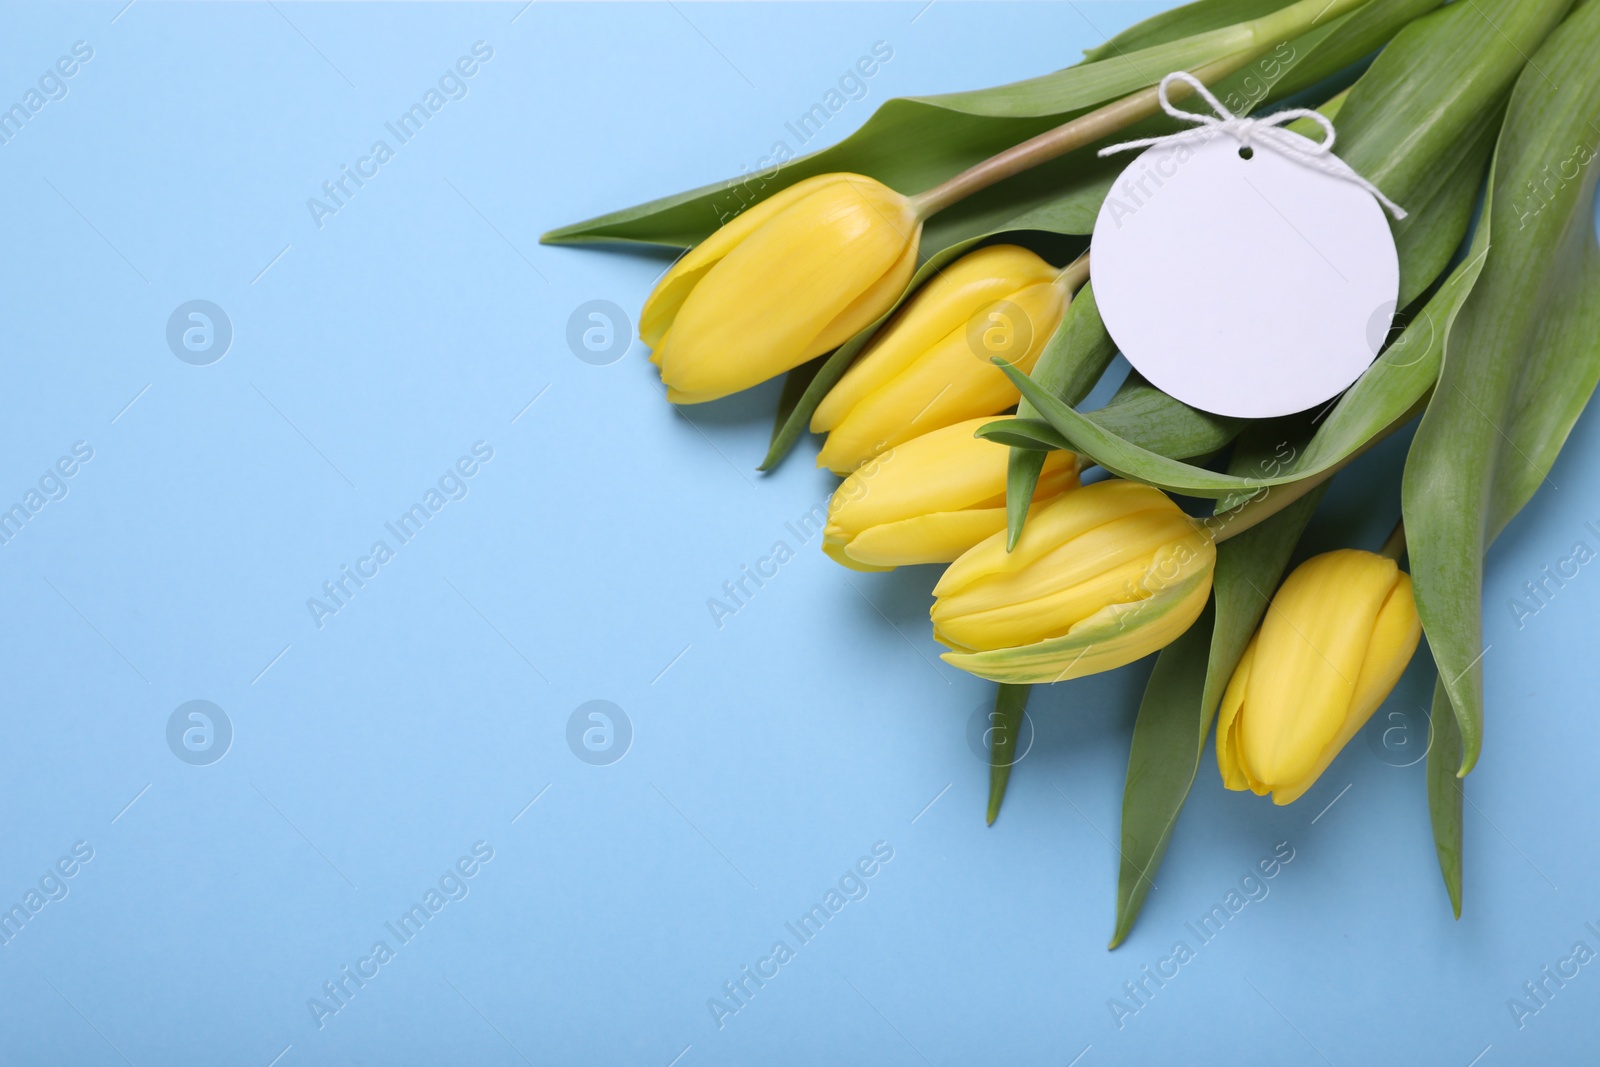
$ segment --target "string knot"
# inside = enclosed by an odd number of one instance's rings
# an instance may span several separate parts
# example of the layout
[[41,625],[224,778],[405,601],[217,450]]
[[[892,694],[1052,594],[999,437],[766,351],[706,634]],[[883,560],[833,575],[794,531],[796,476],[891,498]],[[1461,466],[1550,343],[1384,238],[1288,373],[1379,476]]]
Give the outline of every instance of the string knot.
[[[1158,85],[1158,99],[1164,111],[1174,118],[1194,125],[1171,134],[1124,142],[1101,149],[1098,154],[1102,157],[1130,150],[1161,145],[1196,145],[1208,142],[1220,134],[1228,134],[1238,141],[1242,150],[1254,151],[1258,146],[1268,148],[1294,161],[1318,171],[1356,184],[1374,196],[1396,220],[1407,218],[1407,212],[1332,152],[1336,137],[1334,123],[1318,111],[1302,108],[1285,109],[1261,118],[1235,115],[1197,78],[1184,70],[1167,74]],[[1186,111],[1171,104],[1168,87],[1175,81],[1185,82],[1212,108],[1214,115]],[[1325,131],[1322,140],[1315,141],[1283,128],[1289,123],[1302,118],[1314,121]]]

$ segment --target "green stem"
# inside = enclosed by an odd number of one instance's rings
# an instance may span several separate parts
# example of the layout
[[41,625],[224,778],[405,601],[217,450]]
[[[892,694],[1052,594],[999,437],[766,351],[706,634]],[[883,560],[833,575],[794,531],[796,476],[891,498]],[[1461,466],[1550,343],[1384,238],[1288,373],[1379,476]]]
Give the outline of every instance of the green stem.
[[1055,281],[1065,286],[1070,293],[1074,293],[1086,283],[1090,275],[1090,256],[1088,252],[1084,253],[1061,269],[1056,276]]
[[1426,407],[1431,394],[1431,389],[1404,413],[1338,462],[1325,469],[1298,481],[1263,487],[1263,491],[1238,506],[1200,521],[1211,535],[1214,542],[1219,543],[1243,533],[1281,511],[1333,476],[1409,422]]
[[[1109,136],[1161,111],[1157,85],[1152,85],[1011,147],[909,199],[919,219],[924,219],[981,190],[1031,168]],[[1251,45],[1191,71],[1207,87],[1248,65],[1285,40],[1297,36],[1365,4],[1370,0],[1302,0],[1284,9],[1242,25],[1252,40]],[[1169,99],[1177,101],[1192,91],[1180,83],[1170,88]]]
[[1017,761],[1016,748],[1032,686],[1028,684],[1000,684],[996,696],[995,708],[990,717],[990,788],[987,812],[987,824],[992,825],[997,818],[1006,790],[1012,765]]
[[1398,563],[1406,552],[1406,541],[1403,517],[1393,529],[1377,553]]

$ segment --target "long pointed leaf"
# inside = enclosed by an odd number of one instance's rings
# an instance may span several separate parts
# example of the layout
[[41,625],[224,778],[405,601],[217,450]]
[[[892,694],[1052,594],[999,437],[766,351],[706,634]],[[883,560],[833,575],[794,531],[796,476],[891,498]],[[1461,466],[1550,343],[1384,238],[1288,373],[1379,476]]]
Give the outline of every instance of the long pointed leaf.
[[[1186,38],[1153,40],[1152,45],[1024,81],[976,91],[889,100],[860,129],[835,146],[795,158],[786,144],[766,171],[722,181],[550,231],[540,239],[546,243],[623,242],[690,247],[745,208],[805,178],[837,170],[866,174],[906,194],[921,192],[993,154],[1099,106],[1150,85],[1170,70],[1198,67],[1236,53],[1269,51],[1282,42],[1283,56],[1248,68],[1219,84],[1218,90],[1257,104],[1293,72],[1308,85],[1327,77],[1388,40],[1409,20],[1441,0],[1387,0],[1371,2],[1354,12],[1321,18],[1318,9],[1349,6],[1346,0],[1302,0],[1242,22],[1241,16],[1257,15],[1256,6],[1215,5]],[[926,252],[1003,227],[1003,223],[1059,198],[1062,177],[1058,172],[1044,181],[1011,179],[930,220],[922,236]],[[1072,229],[1059,229],[1044,215],[1011,226],[1083,233],[1080,211],[1066,216]],[[1075,153],[1078,170],[1093,154]],[[1161,116],[1157,126],[1170,130],[1172,121]]]
[[1098,46],[1084,50],[1085,60],[1092,61],[1107,59],[1216,28],[1240,20],[1256,18],[1286,7],[1292,0],[1197,0],[1150,17],[1113,36]]
[[1087,418],[1103,430],[1150,452],[1171,459],[1188,459],[1215,453],[1233,441],[1245,424],[1244,420],[1210,414],[1191,407],[1167,395],[1136,373],[1130,373],[1129,378],[1105,407],[1088,414]]
[[1597,128],[1600,87],[1600,4],[1586,3],[1536,51],[1533,47],[1566,5],[1548,3],[1543,22],[1528,18],[1529,0],[1517,0],[1520,20],[1507,28],[1533,56],[1516,86],[1503,128],[1480,230],[1493,235],[1481,279],[1462,309],[1447,347],[1443,373],[1410,450],[1402,487],[1417,607],[1461,730],[1463,775],[1471,770],[1481,753],[1483,712],[1481,623],[1482,563],[1487,546],[1540,485],[1600,376],[1600,257],[1592,216]]
[[1427,756],[1426,775],[1430,817],[1437,858],[1455,918],[1460,919],[1462,907],[1463,816],[1464,784],[1455,774],[1462,760],[1462,739],[1443,679],[1436,683],[1430,718],[1430,738]]
[[[1085,285],[1075,296],[1062,323],[1035,363],[1030,377],[1042,388],[1071,404],[1081,403],[1104,372],[1116,352],[1105,328],[1090,284]],[[1008,550],[1014,547],[1029,509],[1045,460],[1045,454],[1023,449],[1013,451],[1008,458],[1006,501],[1008,526]],[[1019,404],[1017,417],[1030,418],[1037,413],[1025,399]]]
[[1032,689],[1031,685],[1000,684],[997,688],[996,700],[989,731],[990,741],[990,786],[986,817],[987,824],[992,825],[998,816],[1013,766],[1017,760],[1016,748],[1022,729],[1026,707]]
[[[1124,793],[1116,922],[1110,946],[1116,948],[1132,929],[1166,851],[1182,807],[1195,781],[1210,728],[1223,692],[1251,635],[1259,624],[1296,544],[1324,492],[1320,487],[1254,528],[1219,545],[1214,587],[1213,625],[1204,629],[1198,624],[1161,653],[1145,692],[1136,721]],[[1232,463],[1237,467],[1256,465],[1258,449],[1249,448],[1246,442]]]
[[1122,808],[1116,922],[1108,948],[1114,949],[1126,938],[1154,882],[1154,876],[1167,849],[1179,813],[1197,773],[1207,722],[1201,723],[1200,709],[1214,615],[1210,607],[1197,623],[1159,654],[1139,707],[1129,759]]
[[775,416],[769,448],[776,443],[780,435],[802,400],[806,392],[827,361],[827,356],[820,356],[789,371],[786,377]]

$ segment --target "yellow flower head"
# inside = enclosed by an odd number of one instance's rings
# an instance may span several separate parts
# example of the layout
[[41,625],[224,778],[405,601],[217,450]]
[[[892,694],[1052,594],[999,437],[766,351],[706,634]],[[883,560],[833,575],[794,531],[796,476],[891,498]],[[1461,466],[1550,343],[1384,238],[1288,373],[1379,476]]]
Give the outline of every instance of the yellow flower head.
[[1061,496],[1031,514],[1014,551],[1007,553],[1002,530],[955,560],[934,589],[934,637],[952,649],[943,659],[981,677],[1008,683],[1054,682],[1089,675],[1127,664],[1161,648],[1180,636],[1200,614],[1209,596],[1215,564],[1215,545],[1206,532],[1159,490],[1119,479],[1089,484]]
[[1276,804],[1287,804],[1303,795],[1391,692],[1419,644],[1421,628],[1413,597],[1411,580],[1392,559],[1365,551],[1341,550],[1317,556],[1298,566],[1279,589],[1258,632],[1247,647],[1223,697],[1217,729],[1217,757],[1224,783],[1229,789],[1271,793]]
[[[840,563],[855,570],[886,570],[903,565],[952,561],[977,543],[1006,528],[1006,484],[1009,448],[972,436],[989,418],[983,417],[948,426],[910,440],[861,465],[836,489],[830,504],[823,550]],[[1078,460],[1072,452],[1058,451],[1048,454],[1033,498],[1040,502],[1078,485]]]
[[742,212],[677,261],[657,285],[640,312],[640,337],[652,350],[672,403],[695,403],[716,399],[758,384],[837,347],[886,312],[902,294],[915,269],[921,226],[907,198],[870,178],[852,174],[826,174],[803,180]]
[[1019,402],[1019,391],[990,359],[997,356],[1028,372],[1066,314],[1071,295],[1056,269],[1028,249],[998,244],[967,254],[943,270],[904,305],[817,408],[809,428],[828,435],[817,464],[844,475],[880,451],[940,427],[1001,412]]

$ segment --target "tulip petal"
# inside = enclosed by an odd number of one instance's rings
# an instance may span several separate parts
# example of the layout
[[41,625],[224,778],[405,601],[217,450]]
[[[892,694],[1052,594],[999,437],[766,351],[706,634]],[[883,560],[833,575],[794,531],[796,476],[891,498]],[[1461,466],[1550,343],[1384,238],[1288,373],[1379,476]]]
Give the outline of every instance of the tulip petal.
[[[933,512],[956,511],[987,504],[998,496],[1003,506],[1008,449],[972,435],[974,430],[988,421],[981,417],[937,430],[902,444],[855,470],[835,492],[830,503],[829,523],[853,534],[871,526]],[[1052,470],[1057,491],[1076,480],[1075,455],[1054,452]]]
[[1014,245],[995,245],[964,255],[929,282],[890,320],[861,357],[817,407],[809,426],[813,432],[831,432],[860,401],[895,378],[930,348],[954,331],[963,330],[974,313],[996,300],[1003,299],[1027,285],[1050,280],[1057,271],[1033,252]]
[[[825,537],[832,556],[847,565],[870,563],[877,569],[903,565],[952,561],[1003,526],[1008,449],[972,435],[986,420],[979,418],[915,438],[866,463],[846,478],[830,499]],[[1060,493],[1077,486],[1078,473],[1075,454],[1061,452],[1049,456],[1038,486],[1041,493]]]
[[1415,605],[1410,577],[1401,572],[1373,623],[1370,639],[1349,710],[1338,734],[1326,745],[1313,770],[1299,781],[1273,792],[1274,803],[1281,805],[1291,803],[1310,789],[1345,746],[1364,726],[1397,684],[1420,642],[1422,630]]
[[1138,483],[1112,479],[1084,486],[1070,497],[1061,497],[1034,511],[1014,549],[1008,553],[1004,539],[991,538],[977,546],[946,570],[933,590],[936,598],[952,594],[988,576],[1021,572],[1063,543],[1119,517],[1144,510],[1177,509],[1161,491]]
[[1165,589],[1161,594],[1134,603],[1112,605],[1076,626],[1067,635],[1024,646],[977,652],[946,652],[940,658],[976,676],[1003,683],[1049,683],[1082,677],[1123,666],[1156,651],[1178,637],[1201,615],[1210,593],[1212,572],[1208,567]]
[[[818,457],[818,465],[846,472],[885,448],[960,421],[998,413],[1018,403],[1017,388],[969,337],[969,323],[963,323],[933,344],[848,410],[832,429]],[[1065,314],[1067,299],[1065,288],[1051,282],[1014,291],[1006,298],[1030,323],[1031,344],[1017,356],[1014,366],[1029,371]],[[991,303],[974,314],[983,315],[993,308]]]
[[895,569],[893,565],[875,565],[855,560],[844,551],[845,545],[841,542],[825,539],[821,547],[823,552],[832,559],[848,569],[860,572],[882,572]]
[[824,186],[846,180],[847,174],[829,173],[803,180],[748,208],[711,233],[705,240],[681,256],[658,282],[640,311],[640,339],[653,348],[660,343],[689,293],[706,272],[759,227],[780,212]]
[[1370,553],[1342,549],[1306,561],[1287,578],[1272,601],[1257,638],[1257,652],[1244,702],[1240,749],[1243,763],[1257,780],[1278,786],[1298,783],[1313,771],[1326,745],[1343,727],[1367,650],[1374,619],[1396,583],[1399,569],[1392,560]]
[[[821,353],[817,339],[863,295],[878,286],[886,274],[902,268],[908,244],[916,242],[920,228],[905,197],[873,181],[853,179],[824,185],[768,219],[709,269],[684,300],[658,349],[662,377],[672,396],[690,403],[713,399],[756,385]],[[874,314],[885,311],[891,297]]]
[[1239,757],[1237,728],[1239,716],[1248,682],[1255,645],[1253,637],[1239,660],[1219,707],[1216,728],[1216,756],[1224,787],[1241,792],[1254,786]]
[[821,355],[838,347],[870,325],[898,300],[910,282],[918,264],[921,228],[920,223],[901,256],[880,279],[840,313],[812,342],[809,350],[814,355]]
[[843,546],[843,552],[855,561],[881,568],[952,561],[977,542],[1006,527],[1004,508],[994,508],[929,514],[874,526],[867,529]]

